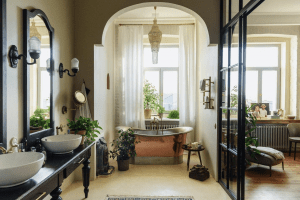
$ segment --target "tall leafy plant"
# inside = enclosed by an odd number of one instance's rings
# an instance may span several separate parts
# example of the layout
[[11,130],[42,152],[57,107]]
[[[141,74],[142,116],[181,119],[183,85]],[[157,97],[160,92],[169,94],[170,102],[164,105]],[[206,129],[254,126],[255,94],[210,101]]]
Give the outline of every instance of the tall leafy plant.
[[[245,129],[246,127],[245,134],[245,141],[246,151],[250,154],[252,158],[255,158],[255,155],[260,154],[260,151],[254,148],[251,148],[251,145],[258,146],[258,142],[257,138],[251,136],[252,130],[253,132],[256,128],[257,117],[256,119],[256,117],[252,115],[251,111],[251,107],[246,107],[245,110]],[[254,107],[255,105],[251,106]]]
[[114,159],[115,158],[117,157],[118,160],[126,160],[130,158],[130,157],[134,157],[136,155],[135,144],[140,143],[137,141],[135,141],[134,131],[132,129],[128,129],[127,131],[120,130],[119,133],[119,137],[115,140],[112,142],[111,146],[114,147],[113,151],[110,151],[110,157]]
[[152,109],[150,110],[156,109],[156,107],[158,103],[159,98],[159,94],[156,93],[157,90],[156,90],[155,86],[151,84],[148,80],[145,80],[143,89],[144,101],[144,109]]

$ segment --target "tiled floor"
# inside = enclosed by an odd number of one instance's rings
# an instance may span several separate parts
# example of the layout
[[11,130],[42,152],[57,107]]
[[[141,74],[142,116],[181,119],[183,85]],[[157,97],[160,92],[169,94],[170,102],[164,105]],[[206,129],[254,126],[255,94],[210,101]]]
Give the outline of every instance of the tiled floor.
[[[184,155],[183,164],[177,165],[130,165],[129,171],[121,172],[117,170],[111,175],[106,177],[99,177],[94,181],[90,181],[90,190],[88,199],[95,200],[104,200],[107,195],[131,195],[162,196],[193,196],[197,200],[228,200],[230,199],[220,185],[212,178],[202,182],[192,179],[188,177],[188,172],[186,169],[186,164],[187,156]],[[61,196],[65,200],[79,200],[84,199],[84,196],[82,182],[75,182],[64,191]],[[190,167],[199,163],[199,159],[197,155],[192,155],[191,158]],[[116,160],[109,163],[117,168]]]

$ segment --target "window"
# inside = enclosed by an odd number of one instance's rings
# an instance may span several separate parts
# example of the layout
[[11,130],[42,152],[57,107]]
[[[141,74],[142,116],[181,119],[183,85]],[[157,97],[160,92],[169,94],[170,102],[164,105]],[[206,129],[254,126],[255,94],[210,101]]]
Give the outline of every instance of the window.
[[39,108],[46,109],[50,106],[50,75],[47,71],[46,68],[46,60],[49,58],[50,54],[50,50],[49,45],[43,45],[41,48],[41,56],[39,60],[38,75],[38,104]]
[[[251,106],[251,103],[269,103],[270,111],[276,110],[280,108],[280,61],[281,58],[280,53],[281,50],[279,45],[271,45],[263,44],[261,45],[248,45],[247,49],[246,78],[246,104]],[[239,52],[237,47],[231,49],[233,54]],[[233,64],[237,63],[236,57],[232,57],[231,63]],[[226,65],[228,56],[224,56],[224,62]],[[237,83],[239,80],[231,80]],[[237,77],[237,75],[232,77],[232,78]],[[236,71],[231,73],[237,73]]]
[[152,54],[150,46],[144,46],[144,79],[147,80],[154,85],[158,93],[162,95],[162,102],[159,103],[164,107],[166,111],[178,110],[178,97],[179,99],[178,92],[179,88],[178,85],[178,48],[180,48],[176,45],[169,46],[165,45],[160,47],[158,58],[158,64],[152,64]]

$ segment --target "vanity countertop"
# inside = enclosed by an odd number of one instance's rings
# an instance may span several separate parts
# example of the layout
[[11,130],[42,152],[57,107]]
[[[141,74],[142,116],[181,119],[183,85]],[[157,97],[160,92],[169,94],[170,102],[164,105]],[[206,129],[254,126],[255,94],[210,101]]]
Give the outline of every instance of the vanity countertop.
[[[72,153],[59,155],[47,154],[47,160],[45,166],[41,168],[39,172],[28,181],[25,183],[18,186],[7,188],[0,188],[0,200],[10,200],[29,199],[26,197],[30,196],[33,191],[43,186],[43,184],[48,184],[49,181],[53,180],[54,185],[56,184],[62,183],[63,179],[67,177],[70,174],[66,170],[67,167],[71,165],[75,162],[79,162],[81,157],[80,156],[88,152],[95,143],[95,141],[89,145],[82,145],[75,149]],[[47,194],[51,192],[50,190]]]

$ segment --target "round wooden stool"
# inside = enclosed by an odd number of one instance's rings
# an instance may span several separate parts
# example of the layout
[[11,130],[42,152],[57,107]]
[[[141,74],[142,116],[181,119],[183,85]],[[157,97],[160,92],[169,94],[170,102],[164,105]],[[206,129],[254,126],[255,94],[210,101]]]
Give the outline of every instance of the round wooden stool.
[[206,149],[202,146],[199,146],[201,147],[197,149],[187,148],[182,147],[182,149],[189,151],[188,152],[188,156],[187,167],[187,171],[189,171],[189,165],[190,159],[190,155],[192,151],[197,151],[198,153],[199,158],[201,166],[202,164],[202,162],[200,152],[201,151],[205,150]]

